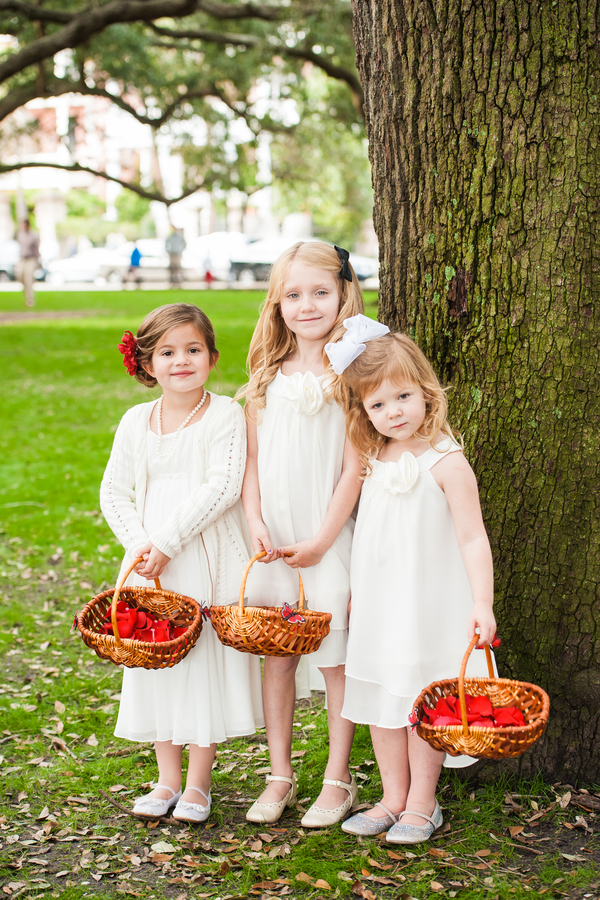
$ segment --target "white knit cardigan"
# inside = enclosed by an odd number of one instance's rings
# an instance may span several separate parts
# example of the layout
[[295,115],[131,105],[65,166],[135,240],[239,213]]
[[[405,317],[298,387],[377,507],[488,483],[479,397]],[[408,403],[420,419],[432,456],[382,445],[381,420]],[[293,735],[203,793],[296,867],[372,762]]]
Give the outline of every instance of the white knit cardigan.
[[235,601],[239,583],[239,575],[250,553],[249,537],[240,499],[246,456],[246,428],[242,408],[230,398],[211,393],[210,405],[195,433],[194,458],[190,496],[186,501],[176,506],[158,531],[148,534],[143,525],[147,483],[147,435],[150,416],[156,400],[133,407],[123,416],[116,433],[110,458],[101,484],[100,497],[101,509],[111,529],[132,560],[134,551],[149,540],[162,552],[171,558],[193,539],[201,534],[208,559],[213,589],[212,604],[223,604]]

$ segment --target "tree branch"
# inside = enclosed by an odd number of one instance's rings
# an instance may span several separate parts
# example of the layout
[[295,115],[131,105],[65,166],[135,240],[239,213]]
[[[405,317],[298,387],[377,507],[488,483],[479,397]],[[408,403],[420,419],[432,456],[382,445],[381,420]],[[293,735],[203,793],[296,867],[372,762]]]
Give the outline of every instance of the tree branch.
[[27,168],[50,168],[75,172],[84,172],[119,184],[124,188],[130,190],[147,199],[163,203],[168,207],[182,200],[203,188],[202,184],[184,191],[177,198],[168,198],[158,193],[146,190],[140,186],[123,180],[102,171],[95,170],[77,163],[69,165],[47,162],[20,162],[12,164],[0,164],[0,174]]
[[[70,18],[63,29],[33,42],[8,58],[0,67],[0,82],[20,72],[29,66],[53,56],[61,50],[78,46],[113,24],[138,21],[146,22],[165,17],[182,18],[200,10],[218,19],[257,18],[272,21],[281,18],[282,10],[276,7],[247,3],[235,5],[218,3],[213,0],[111,0],[106,3],[89,7]],[[3,0],[14,3],[19,0]]]
[[199,40],[222,45],[241,46],[251,49],[264,47],[273,55],[294,58],[310,62],[331,77],[346,83],[350,89],[353,104],[358,114],[364,119],[364,93],[358,77],[350,69],[337,65],[326,57],[316,53],[310,48],[306,46],[289,47],[283,43],[268,43],[253,35],[244,35],[235,33],[219,32],[207,30],[174,30],[162,27],[150,21],[149,25],[156,34],[176,39]]
[[72,20],[74,14],[53,10],[47,10],[40,6],[36,6],[17,0],[0,0],[0,11],[5,10],[11,10],[21,14],[33,21],[44,21],[65,24]]

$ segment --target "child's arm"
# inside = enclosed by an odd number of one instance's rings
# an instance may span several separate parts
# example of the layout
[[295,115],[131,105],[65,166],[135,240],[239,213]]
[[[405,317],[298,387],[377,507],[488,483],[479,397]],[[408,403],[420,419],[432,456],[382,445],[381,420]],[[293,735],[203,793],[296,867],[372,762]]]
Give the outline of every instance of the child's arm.
[[445,493],[453,519],[455,530],[473,597],[473,605],[468,626],[468,640],[474,636],[476,627],[480,630],[480,646],[490,643],[496,632],[496,624],[493,609],[494,586],[492,553],[482,517],[477,483],[473,472],[463,453],[453,452],[442,459],[431,471],[436,481]]
[[268,531],[262,517],[260,489],[258,477],[258,444],[256,423],[249,421],[247,425],[247,458],[242,493],[242,503],[250,532],[252,548],[255,554],[265,550],[269,555],[260,561],[270,562],[278,558],[279,554],[273,549]]
[[307,568],[317,564],[335,541],[352,512],[360,494],[362,484],[360,477],[364,469],[355,450],[346,438],[344,449],[342,472],[321,527],[315,538],[280,548],[281,553],[293,553],[292,557],[283,557],[286,564],[295,568]]
[[117,429],[111,453],[100,488],[100,503],[103,514],[110,528],[130,556],[134,555],[136,549],[148,541],[148,536],[143,526],[135,505],[135,477],[134,440],[135,418],[140,412],[135,408],[125,415]]

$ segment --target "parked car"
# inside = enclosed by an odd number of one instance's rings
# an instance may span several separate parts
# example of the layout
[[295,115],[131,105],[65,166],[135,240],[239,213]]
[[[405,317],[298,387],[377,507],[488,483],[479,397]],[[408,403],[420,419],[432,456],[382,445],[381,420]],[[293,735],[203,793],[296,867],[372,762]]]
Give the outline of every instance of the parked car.
[[201,272],[203,277],[208,270],[216,281],[229,281],[231,277],[231,258],[236,254],[242,254],[253,239],[249,236],[240,232],[216,232],[202,236],[190,241],[182,255],[182,268]]
[[15,273],[15,267],[20,258],[20,250],[18,242],[14,240],[0,242],[0,282],[14,281],[16,276]]
[[[268,281],[271,266],[284,251],[298,242],[297,238],[274,237],[260,240],[253,243],[232,254],[231,265],[231,273],[232,279],[245,284]],[[377,276],[379,265],[378,260],[350,253],[350,261],[360,282]],[[309,241],[321,242],[310,237]]]
[[117,251],[104,248],[92,248],[65,259],[55,260],[48,263],[48,272],[46,280],[55,287],[59,287],[68,282],[95,282],[101,267],[106,264],[110,264],[115,257],[120,258]]

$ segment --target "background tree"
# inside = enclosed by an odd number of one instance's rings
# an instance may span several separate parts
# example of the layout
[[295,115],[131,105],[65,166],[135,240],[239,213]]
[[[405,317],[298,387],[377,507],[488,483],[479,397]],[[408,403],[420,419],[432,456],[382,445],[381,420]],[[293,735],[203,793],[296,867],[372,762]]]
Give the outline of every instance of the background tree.
[[[104,97],[153,130],[157,139],[167,134],[184,161],[183,197],[201,188],[220,194],[235,186],[247,197],[263,186],[256,157],[257,142],[269,134],[274,136],[274,179],[283,213],[296,201],[316,216],[322,236],[353,241],[370,210],[371,197],[362,108],[362,91],[354,65],[350,0],[333,0],[313,5],[304,0],[268,4],[195,0],[112,0],[100,4],[71,0],[35,5],[19,0],[0,0],[0,32],[14,35],[18,45],[0,57],[0,127],[4,128],[1,172],[24,167],[23,159],[7,158],[16,141],[13,114],[30,101],[72,93]],[[322,164],[329,147],[333,153],[343,145],[352,162],[350,193],[331,189],[331,172]],[[169,205],[181,198],[166,197],[160,183],[140,185],[112,178],[147,199],[161,199]],[[199,148],[195,124],[200,118],[206,123],[207,139]],[[354,216],[343,216],[343,206],[350,200],[356,208]],[[318,209],[318,197],[327,196],[329,200]],[[69,168],[83,168],[75,158]],[[292,185],[288,197],[283,177]]]
[[497,612],[503,644],[498,656],[503,674],[543,685],[551,696],[551,718],[545,737],[521,761],[525,773],[540,769],[552,780],[598,782],[600,759],[599,475],[597,440],[600,412],[599,304],[600,154],[598,127],[600,84],[600,8],[596,0],[571,0],[534,4],[521,0],[353,0],[358,69],[363,83],[375,198],[375,222],[381,249],[381,316],[390,326],[413,334],[451,387],[452,420],[464,433],[468,455],[475,465],[496,562]]

